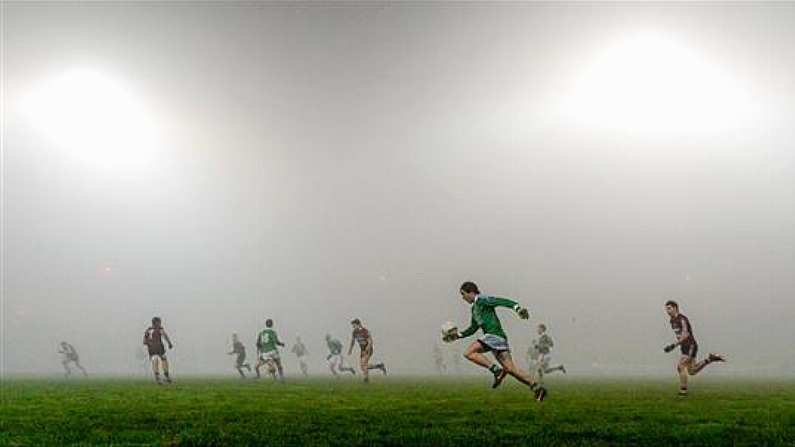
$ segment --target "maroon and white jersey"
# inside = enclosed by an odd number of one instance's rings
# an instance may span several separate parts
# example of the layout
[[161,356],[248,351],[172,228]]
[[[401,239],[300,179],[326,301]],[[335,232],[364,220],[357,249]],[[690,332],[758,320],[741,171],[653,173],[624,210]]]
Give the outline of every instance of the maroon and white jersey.
[[681,345],[688,345],[696,343],[691,325],[688,318],[684,315],[680,313],[675,317],[671,317],[670,322],[671,326],[677,338],[679,339],[683,336],[687,337],[681,340]]
[[149,327],[146,331],[144,335],[144,344],[146,345],[151,349],[163,348],[164,347],[162,339],[163,338],[164,330],[162,327],[157,328],[153,327]]
[[361,348],[365,348],[367,346],[370,336],[369,332],[366,328],[362,327],[359,329],[354,329],[352,336],[357,342]]

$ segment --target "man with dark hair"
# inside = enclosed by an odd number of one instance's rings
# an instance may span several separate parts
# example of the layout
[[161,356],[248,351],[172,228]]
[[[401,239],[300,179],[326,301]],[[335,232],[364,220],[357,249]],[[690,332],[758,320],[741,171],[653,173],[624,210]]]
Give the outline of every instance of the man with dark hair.
[[273,319],[266,319],[266,329],[262,330],[258,335],[256,344],[258,356],[258,361],[255,368],[256,377],[260,378],[260,367],[267,364],[272,377],[276,380],[276,373],[278,370],[278,379],[284,382],[284,375],[278,348],[279,346],[284,347],[285,345],[278,338],[276,333],[273,329]]
[[245,347],[241,341],[240,343],[237,333],[232,333],[232,351],[227,354],[230,355],[236,355],[235,367],[242,378],[246,378],[242,368],[246,368],[250,373],[251,369],[249,364],[245,362],[246,358],[246,354]]
[[162,368],[166,382],[171,383],[172,381],[169,374],[169,367],[164,344],[163,339],[168,343],[168,349],[172,349],[173,345],[165,330],[162,325],[161,317],[153,317],[152,324],[145,332],[143,339],[143,343],[147,348],[152,364],[152,368],[157,384],[162,384],[160,377],[160,373],[159,369]]
[[360,348],[360,366],[363,376],[363,382],[369,383],[369,369],[380,369],[385,376],[387,372],[384,362],[380,362],[375,364],[370,364],[369,362],[374,353],[372,337],[368,329],[363,326],[360,320],[356,317],[351,323],[353,330],[347,355],[351,356],[354,345],[354,341],[358,343]]
[[[547,393],[545,388],[538,385],[530,374],[515,365],[511,356],[506,334],[503,330],[495,310],[496,307],[505,307],[513,309],[521,319],[529,319],[529,311],[513,300],[481,294],[477,284],[468,281],[461,285],[460,292],[462,299],[471,305],[471,322],[469,327],[462,332],[453,334],[453,338],[465,338],[475,333],[480,329],[484,335],[469,345],[464,353],[464,357],[475,364],[488,369],[494,376],[493,388],[497,388],[508,374],[530,387],[538,401],[544,400]],[[492,352],[500,366],[493,363],[483,355],[487,352]]]
[[698,347],[689,319],[683,314],[679,312],[679,306],[676,301],[670,300],[665,303],[665,310],[670,318],[670,324],[674,332],[676,338],[676,342],[668,345],[663,349],[667,353],[672,351],[679,345],[681,354],[677,364],[677,370],[680,378],[679,397],[685,397],[688,395],[688,375],[695,375],[708,365],[714,362],[726,362],[724,356],[716,353],[709,353],[708,357],[696,363]]
[[79,356],[74,346],[69,343],[63,340],[60,344],[60,348],[57,352],[63,355],[62,364],[65,370],[65,376],[67,377],[71,376],[71,370],[69,367],[69,363],[74,363],[77,368],[81,370],[84,376],[87,376],[87,372],[79,362]]

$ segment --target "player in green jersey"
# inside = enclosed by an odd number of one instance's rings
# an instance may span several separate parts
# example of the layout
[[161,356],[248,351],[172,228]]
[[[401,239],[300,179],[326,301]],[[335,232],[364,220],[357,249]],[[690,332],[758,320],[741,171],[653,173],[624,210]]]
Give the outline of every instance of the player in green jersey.
[[326,334],[325,338],[329,352],[327,359],[329,367],[333,375],[336,377],[338,376],[337,369],[341,372],[349,372],[354,376],[356,373],[354,368],[345,366],[344,359],[342,355],[343,346],[341,342],[333,337],[329,334]]
[[537,327],[537,333],[539,337],[533,341],[531,346],[528,351],[528,362],[535,378],[541,384],[544,374],[548,374],[557,371],[566,372],[564,365],[550,366],[552,361],[551,352],[555,342],[547,332],[547,328],[545,324],[541,323]]
[[[460,288],[460,292],[462,299],[471,305],[471,322],[469,327],[460,333],[454,334],[454,338],[465,338],[475,334],[478,330],[482,330],[483,334],[480,338],[469,345],[464,352],[464,357],[475,364],[488,369],[494,376],[493,388],[497,388],[508,374],[527,385],[533,390],[538,401],[542,401],[546,396],[546,389],[538,385],[528,372],[516,366],[513,361],[505,334],[495,311],[495,307],[505,307],[513,309],[521,319],[529,319],[529,311],[513,300],[481,294],[476,284],[472,282],[464,282]],[[483,355],[491,351],[499,363],[499,366],[490,361]]]
[[[258,360],[255,369],[256,377],[260,379],[260,368],[265,364],[269,365],[270,371],[274,366],[278,373],[278,377],[280,381],[284,381],[284,375],[278,348],[286,346],[278,338],[276,333],[273,329],[273,319],[266,319],[266,328],[258,334],[256,343],[258,356]],[[273,377],[276,379],[275,372],[272,372]]]

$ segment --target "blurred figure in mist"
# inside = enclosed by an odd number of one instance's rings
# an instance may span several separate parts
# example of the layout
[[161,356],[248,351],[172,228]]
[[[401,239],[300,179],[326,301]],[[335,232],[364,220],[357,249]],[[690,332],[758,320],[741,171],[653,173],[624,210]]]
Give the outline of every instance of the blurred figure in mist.
[[455,348],[451,348],[451,358],[452,362],[453,370],[455,374],[461,374],[461,360],[463,356],[459,350]]
[[246,358],[246,353],[244,345],[240,342],[237,333],[232,333],[232,350],[226,354],[231,355],[236,355],[235,365],[235,369],[240,373],[241,378],[245,379],[246,377],[242,369],[245,368],[250,372],[251,368],[249,364],[245,362]]
[[528,350],[528,357],[529,369],[538,382],[542,382],[544,374],[548,374],[556,371],[560,371],[566,374],[566,369],[562,364],[552,367],[550,365],[552,361],[551,352],[554,342],[550,335],[547,332],[547,328],[544,323],[540,323],[537,327],[537,331],[538,338],[533,340],[531,346]]
[[333,376],[338,377],[337,369],[341,372],[349,372],[354,376],[356,373],[354,368],[345,366],[342,354],[343,345],[340,341],[332,337],[331,334],[326,334],[325,338],[329,352],[326,358],[331,372],[332,372]]
[[308,376],[308,366],[304,358],[308,355],[308,351],[302,341],[300,336],[297,336],[295,343],[290,351],[296,355],[299,363],[299,367],[301,371],[304,376]]
[[360,350],[360,366],[364,383],[369,383],[369,370],[374,369],[379,369],[386,376],[387,370],[383,361],[371,365],[370,360],[374,353],[373,345],[374,347],[373,339],[368,329],[364,327],[360,319],[356,318],[351,321],[352,329],[353,329],[348,351],[348,356],[352,355],[354,343],[358,343]]
[[438,344],[434,344],[433,351],[433,357],[435,366],[438,374],[442,375],[447,372],[447,367],[444,358],[443,353]]
[[69,364],[72,363],[79,369],[81,370],[84,376],[87,376],[87,372],[79,362],[79,356],[74,346],[69,343],[63,340],[60,344],[60,348],[57,352],[63,355],[62,364],[65,370],[65,376],[67,377],[71,376],[71,369],[69,368]]
[[173,349],[173,345],[170,339],[162,325],[161,317],[153,317],[152,324],[145,332],[143,339],[143,343],[147,348],[150,359],[152,363],[152,370],[154,374],[157,385],[162,384],[160,377],[160,369],[162,369],[166,382],[171,383],[172,381],[170,377],[168,360],[166,354],[165,347],[163,340],[167,341],[168,349]]

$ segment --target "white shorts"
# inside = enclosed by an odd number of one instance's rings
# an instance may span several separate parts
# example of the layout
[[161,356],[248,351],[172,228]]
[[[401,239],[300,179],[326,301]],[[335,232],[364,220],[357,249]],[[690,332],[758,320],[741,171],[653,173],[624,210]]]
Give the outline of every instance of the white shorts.
[[510,351],[507,340],[499,336],[491,334],[485,334],[478,339],[482,346],[488,351],[493,351],[497,352],[506,351]]
[[336,354],[338,355],[333,355],[328,359],[328,363],[330,367],[337,368],[343,367],[344,365],[344,360],[342,355],[340,354]]
[[280,356],[278,351],[274,350],[275,351],[264,352],[266,353],[260,353],[259,357],[261,361],[265,362],[270,361],[278,361],[280,360]]

